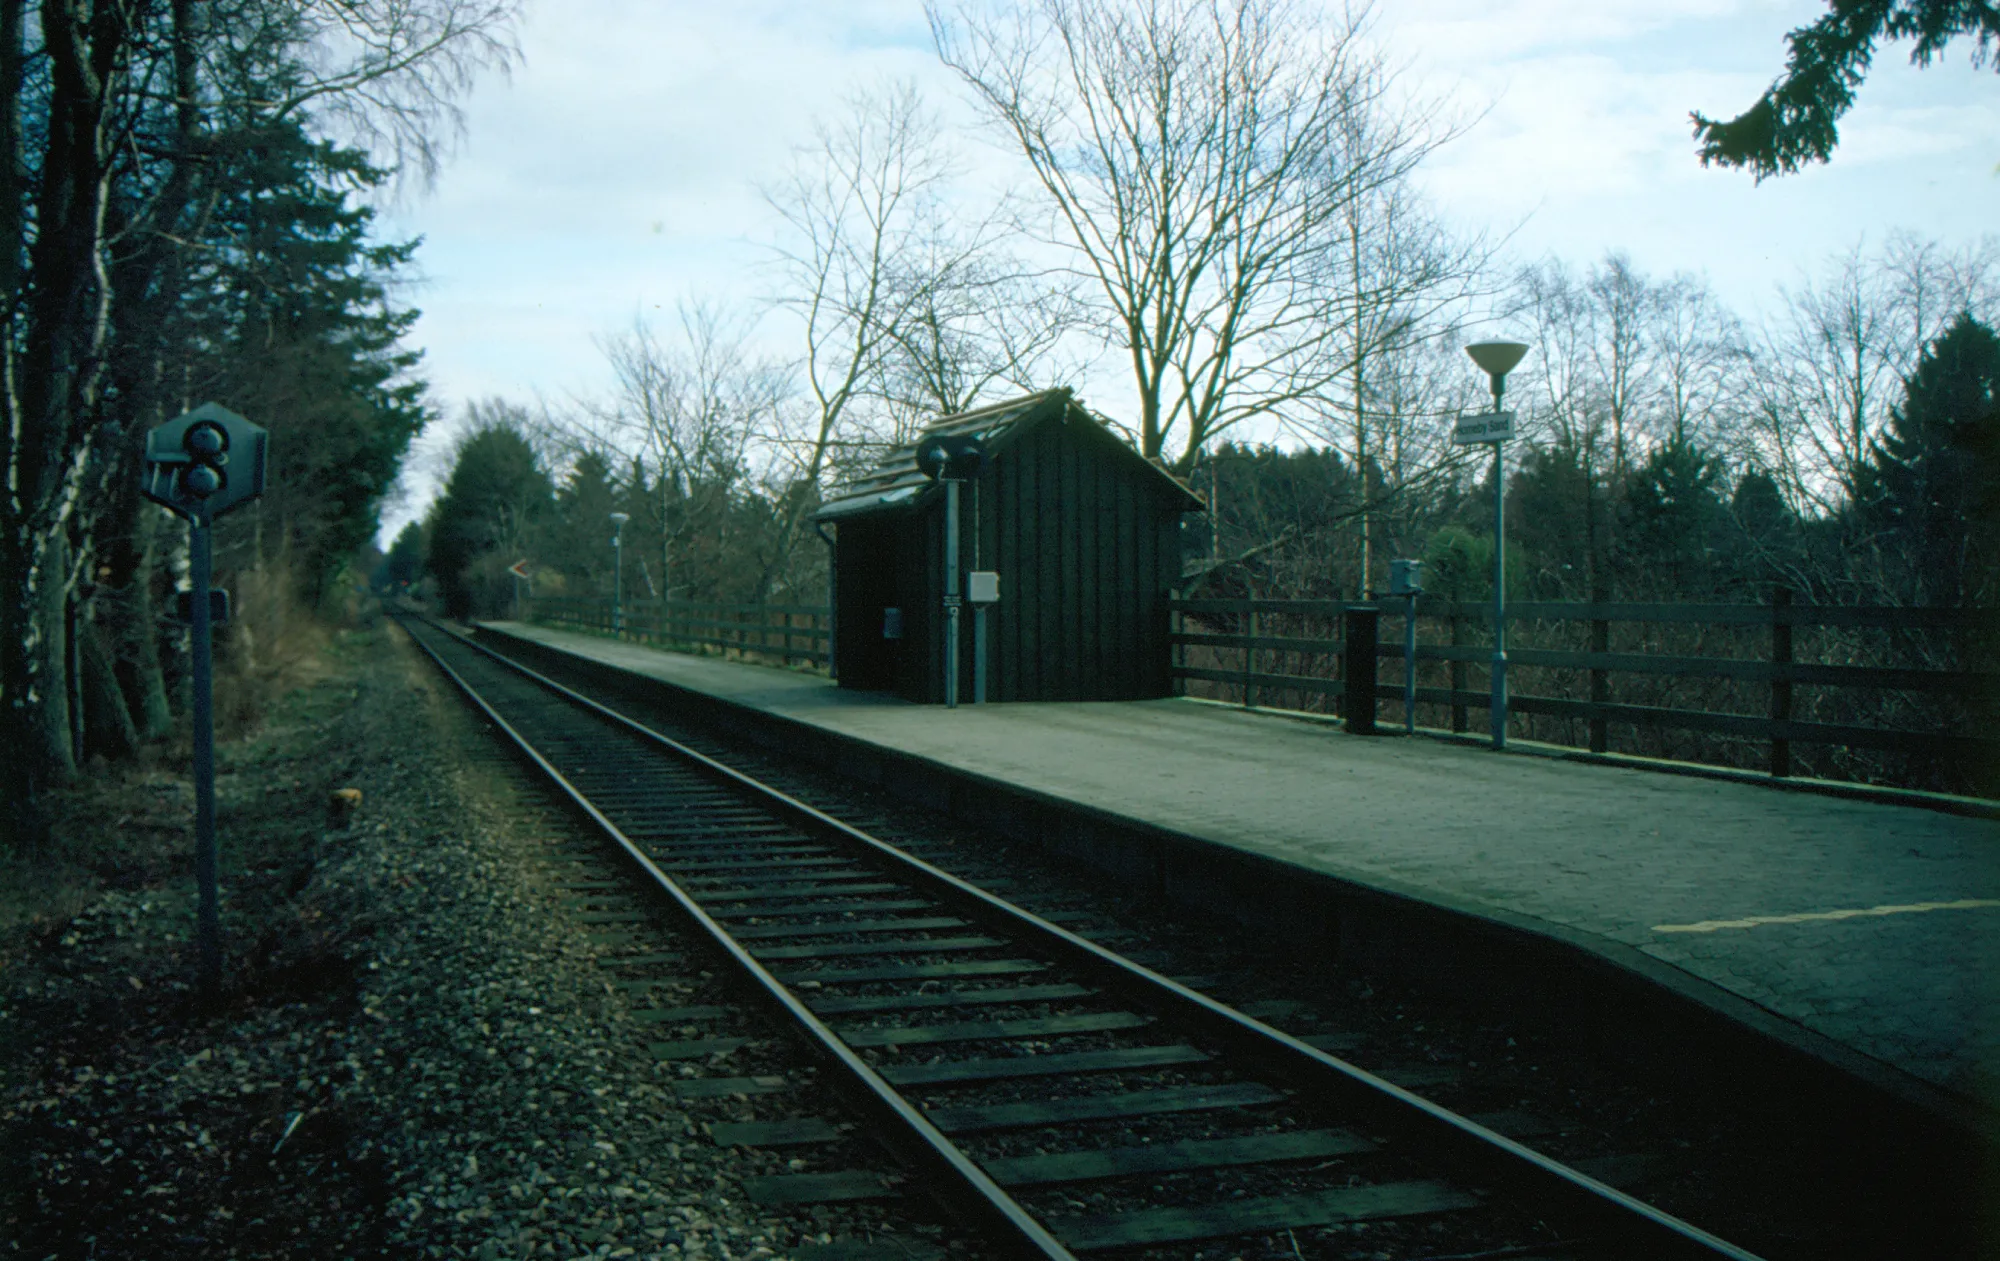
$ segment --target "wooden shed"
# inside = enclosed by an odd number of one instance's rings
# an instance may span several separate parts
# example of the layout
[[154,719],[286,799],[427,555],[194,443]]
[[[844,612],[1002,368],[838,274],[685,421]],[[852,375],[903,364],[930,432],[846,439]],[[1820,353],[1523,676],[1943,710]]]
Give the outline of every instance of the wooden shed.
[[[981,468],[960,486],[960,572],[991,571],[999,575],[999,599],[985,614],[988,701],[1130,700],[1171,694],[1168,598],[1182,571],[1181,517],[1205,506],[1184,485],[1119,439],[1063,389],[1040,393],[941,419],[863,475],[837,487],[816,517],[834,528],[835,669],[843,687],[892,692],[919,703],[945,700],[945,488],[919,467],[916,454],[927,438],[976,439],[984,450]],[[958,697],[974,700],[974,606],[963,605]]]

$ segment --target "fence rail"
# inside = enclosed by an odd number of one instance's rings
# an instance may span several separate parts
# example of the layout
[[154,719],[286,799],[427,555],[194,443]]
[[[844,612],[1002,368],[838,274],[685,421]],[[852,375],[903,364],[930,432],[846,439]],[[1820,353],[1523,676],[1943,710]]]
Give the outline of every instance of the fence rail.
[[[2000,740],[1989,733],[2000,699],[1995,647],[2000,643],[2000,610],[1798,605],[1780,590],[1767,605],[1516,602],[1508,608],[1510,701],[1516,735],[1603,752],[1631,752],[1762,769],[1779,778],[1800,772],[1800,745],[1817,750],[1803,764],[1811,774],[1991,794],[2000,786]],[[1249,705],[1345,712],[1343,612],[1352,606],[1335,601],[1180,599],[1172,600],[1174,676],[1182,690]],[[1469,710],[1489,708],[1491,606],[1424,598],[1417,602],[1418,721],[1466,732]],[[1375,698],[1400,716],[1404,692],[1399,678],[1377,681]],[[1374,604],[1383,623],[1400,628],[1409,611],[1399,598]],[[1384,629],[1376,655],[1402,662],[1402,634]]]
[[[800,663],[823,672],[829,667],[831,630],[825,606],[699,603],[682,601],[628,600],[623,602],[623,632],[626,637],[681,651],[709,651],[788,666]],[[614,632],[614,615],[611,600],[591,597],[534,597],[524,602],[523,614],[526,620],[607,634]]]

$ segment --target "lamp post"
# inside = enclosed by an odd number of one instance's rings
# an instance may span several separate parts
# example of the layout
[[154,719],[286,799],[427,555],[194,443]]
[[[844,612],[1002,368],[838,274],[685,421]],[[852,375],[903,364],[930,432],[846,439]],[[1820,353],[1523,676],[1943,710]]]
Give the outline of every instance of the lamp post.
[[614,554],[613,629],[615,634],[622,634],[623,629],[622,612],[622,530],[630,515],[622,512],[614,512],[609,515],[615,529],[613,542]]
[[[1493,447],[1494,516],[1493,583],[1493,648],[1491,660],[1491,729],[1493,749],[1505,750],[1508,715],[1505,640],[1504,478],[1503,443],[1512,433],[1512,414],[1502,411],[1506,375],[1520,362],[1530,348],[1526,344],[1507,341],[1485,341],[1466,346],[1467,353],[1490,378],[1493,408],[1488,417],[1461,418],[1459,442],[1490,441]],[[1484,425],[1468,425],[1468,421],[1484,421]]]

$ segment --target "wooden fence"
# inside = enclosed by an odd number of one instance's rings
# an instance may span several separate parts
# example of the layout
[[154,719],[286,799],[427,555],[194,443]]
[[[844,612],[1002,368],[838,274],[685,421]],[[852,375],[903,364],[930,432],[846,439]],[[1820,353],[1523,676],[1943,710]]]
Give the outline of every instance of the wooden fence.
[[[828,668],[831,631],[825,606],[696,603],[683,601],[628,600],[623,603],[624,636],[677,651],[713,653],[788,667],[798,663],[823,672]],[[524,615],[529,621],[605,634],[614,633],[612,601],[591,597],[535,597],[525,602]]]
[[[1510,734],[1574,747],[1764,769],[1774,776],[1803,774],[1990,795],[2000,788],[2000,745],[1990,726],[2000,706],[2000,674],[1995,672],[2000,613],[1990,610],[1797,605],[1781,590],[1767,606],[1520,602],[1507,608]],[[1250,705],[1338,713],[1346,693],[1341,669],[1343,605],[1337,601],[1173,600],[1175,676],[1184,692]],[[1419,725],[1468,731],[1470,711],[1490,707],[1490,605],[1421,599],[1416,606]],[[1378,656],[1395,660],[1377,679],[1378,706],[1402,719],[1404,601],[1381,600]]]

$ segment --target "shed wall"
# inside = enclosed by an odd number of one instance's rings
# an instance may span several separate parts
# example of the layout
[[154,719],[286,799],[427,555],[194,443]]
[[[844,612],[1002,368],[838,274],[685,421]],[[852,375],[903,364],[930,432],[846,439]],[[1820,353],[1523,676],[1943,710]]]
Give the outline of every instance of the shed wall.
[[[1151,472],[1133,467],[1130,453],[1093,426],[1052,423],[1037,427],[995,459],[979,485],[980,566],[1000,572],[1002,600],[993,613],[991,700],[1095,700],[1136,699],[1170,694],[1166,592],[1179,571],[1178,513]],[[970,688],[969,653],[963,687]]]
[[[1066,417],[1037,425],[994,454],[980,478],[961,487],[961,560],[964,570],[993,569],[1001,575],[1001,601],[989,611],[989,701],[1141,700],[1171,694],[1168,593],[1180,575],[1180,498],[1155,472],[1136,464],[1130,451],[1092,423],[1068,423]],[[918,509],[843,520],[838,526],[840,682],[845,686],[891,691],[919,703],[942,703],[944,665],[943,550],[944,496],[940,492]],[[962,703],[974,697],[975,608],[967,603],[962,610],[959,692]],[[897,644],[880,639],[883,607],[903,609],[904,639]]]

